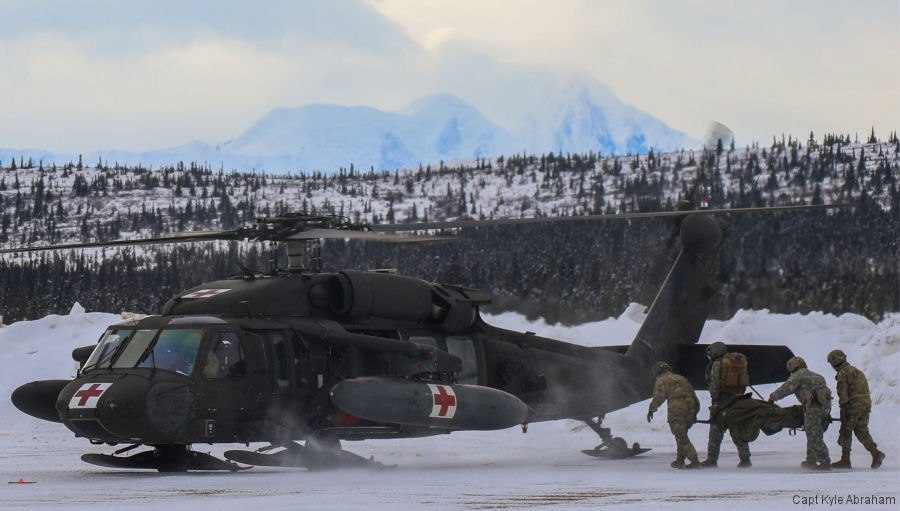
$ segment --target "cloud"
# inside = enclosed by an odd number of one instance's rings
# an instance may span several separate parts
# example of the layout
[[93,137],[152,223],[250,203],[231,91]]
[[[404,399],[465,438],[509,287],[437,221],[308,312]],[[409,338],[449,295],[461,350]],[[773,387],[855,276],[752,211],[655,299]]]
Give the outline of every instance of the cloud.
[[416,50],[416,44],[411,42],[402,29],[365,4],[355,0],[332,0],[325,2],[310,0],[292,1],[262,0],[250,3],[236,0],[196,0],[189,2],[178,0],[136,0],[125,2],[110,0],[59,2],[52,0],[12,0],[0,4],[0,16],[4,21],[4,30],[0,39],[18,38],[38,33],[52,33],[66,39],[80,41],[94,53],[145,52],[164,46],[181,46],[203,39],[220,37],[241,39],[277,52],[295,48],[297,44],[331,46],[359,52],[397,55]]
[[[383,101],[378,92],[393,89],[409,63],[417,60],[422,48],[393,23],[363,3],[347,0],[328,2],[226,2],[203,0],[196,2],[39,2],[8,2],[0,5],[0,17],[9,29],[0,34],[0,49],[7,72],[0,75],[0,96],[16,100],[0,102],[0,118],[16,120],[0,125],[0,139],[5,147],[41,146],[60,151],[83,151],[103,147],[137,150],[175,145],[197,138],[212,141],[232,138],[271,108],[326,101],[343,102]],[[358,94],[368,83],[377,86],[372,94]]]
[[425,45],[436,53],[451,45],[470,47],[505,65],[549,66],[583,70],[610,87],[622,100],[660,118],[671,125],[699,137],[710,120],[721,120],[734,129],[740,141],[765,140],[782,131],[806,134],[812,129],[866,130],[873,123],[883,135],[897,128],[900,112],[900,33],[897,29],[900,6],[895,0],[872,1],[860,4],[832,1],[763,1],[749,3],[651,0],[627,2],[566,1],[550,4],[535,1],[501,0],[487,3],[465,0],[418,2],[414,0],[371,0],[370,4],[406,28],[411,37],[425,43],[436,27],[453,27],[440,45]]
[[524,97],[537,98],[578,70],[606,84],[623,100],[698,138],[711,120],[720,120],[735,130],[738,141],[765,140],[782,131],[806,135],[811,130],[867,130],[872,124],[880,134],[895,130],[900,116],[900,35],[896,29],[900,6],[895,0],[854,5],[828,1],[728,3],[648,1],[623,2],[512,0],[481,2],[465,0],[276,1],[196,0],[58,2],[49,0],[0,1],[0,56],[0,97],[15,99],[0,103],[0,147],[39,147],[72,152],[108,147],[137,150],[178,145],[197,138],[212,142],[232,138],[272,108],[327,103],[397,109],[422,96],[437,93],[457,94],[500,124],[512,125]]

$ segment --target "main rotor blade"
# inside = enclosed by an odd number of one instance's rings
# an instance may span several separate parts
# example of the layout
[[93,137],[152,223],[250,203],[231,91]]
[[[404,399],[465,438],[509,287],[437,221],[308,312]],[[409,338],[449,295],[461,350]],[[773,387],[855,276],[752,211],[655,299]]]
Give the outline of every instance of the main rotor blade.
[[361,239],[365,240],[398,243],[410,243],[452,240],[453,238],[447,237],[423,235],[418,236],[393,234],[382,232],[315,228],[301,231],[287,236],[286,239],[306,240],[319,239]]
[[125,246],[151,244],[181,243],[198,241],[229,240],[239,239],[238,231],[202,231],[200,232],[185,232],[151,238],[129,239],[123,239],[111,241],[104,241],[38,246],[0,249],[0,254],[36,252],[40,251],[106,247],[117,246]]
[[639,218],[674,217],[699,214],[745,213],[842,208],[857,205],[853,203],[836,204],[806,205],[724,209],[708,209],[573,216],[483,220],[465,219],[450,221],[398,224],[382,224],[367,226],[367,230],[315,228],[303,229],[289,234],[251,227],[227,231],[211,231],[185,232],[150,238],[90,242],[0,249],[0,254],[37,252],[42,251],[156,244],[182,243],[201,241],[251,239],[257,240],[354,239],[403,243],[441,241],[453,238],[434,236],[415,236],[386,234],[404,231],[413,231],[497,225],[511,225],[600,220],[615,220]]
[[427,222],[407,224],[380,224],[368,226],[374,231],[387,232],[413,231],[497,225],[511,225],[600,220],[616,220],[640,218],[672,217],[701,214],[746,213],[757,213],[781,211],[827,209],[850,207],[858,205],[854,203],[803,205],[740,208],[724,209],[707,209],[649,212],[637,212],[614,214],[521,218],[484,220],[468,219],[462,219],[450,221]]

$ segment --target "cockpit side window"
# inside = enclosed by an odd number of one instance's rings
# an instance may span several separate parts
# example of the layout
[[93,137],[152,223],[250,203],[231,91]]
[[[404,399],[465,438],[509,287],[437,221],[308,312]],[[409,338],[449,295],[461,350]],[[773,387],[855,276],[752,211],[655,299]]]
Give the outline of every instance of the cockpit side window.
[[209,351],[204,362],[203,371],[203,377],[210,378],[241,377],[246,373],[243,350],[238,335],[234,332],[217,332],[213,334]]
[[104,334],[94,351],[86,362],[83,370],[88,370],[104,368],[108,368],[112,360],[124,341],[132,334],[133,330],[129,329],[109,329]]

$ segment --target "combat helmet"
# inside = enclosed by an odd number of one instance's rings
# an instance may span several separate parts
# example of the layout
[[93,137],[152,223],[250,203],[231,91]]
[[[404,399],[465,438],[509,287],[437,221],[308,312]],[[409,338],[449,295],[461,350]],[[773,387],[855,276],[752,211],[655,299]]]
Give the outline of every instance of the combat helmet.
[[832,367],[837,367],[846,361],[846,355],[842,350],[836,349],[827,354],[827,360]]
[[723,357],[727,352],[727,347],[724,343],[720,341],[716,341],[709,345],[706,349],[706,355],[708,360],[714,360]]
[[660,361],[654,364],[651,371],[654,377],[657,377],[664,372],[671,371],[671,367],[668,363]]
[[789,372],[792,373],[798,369],[803,368],[807,368],[805,361],[802,357],[796,356],[788,360],[786,364],[786,367]]

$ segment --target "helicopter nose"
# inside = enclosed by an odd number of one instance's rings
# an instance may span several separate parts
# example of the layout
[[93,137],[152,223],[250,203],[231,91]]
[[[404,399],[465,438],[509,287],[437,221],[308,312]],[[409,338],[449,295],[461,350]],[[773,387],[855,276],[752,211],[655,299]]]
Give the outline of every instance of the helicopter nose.
[[142,378],[126,377],[112,387],[108,393],[98,404],[97,417],[105,429],[120,437],[137,438],[147,441],[174,434],[187,423],[193,402],[188,382],[177,381],[150,382]]
[[56,408],[56,404],[59,394],[66,385],[70,383],[70,380],[44,380],[32,382],[19,386],[11,395],[12,402],[19,410],[34,417],[53,422],[62,422]]
[[184,435],[193,403],[189,382],[180,380],[154,381],[140,375],[127,374],[117,376],[110,381],[102,381],[110,378],[92,378],[88,376],[77,381],[58,398],[57,406],[66,426],[82,436],[103,441],[121,441],[125,439],[147,443],[164,443],[178,440]]

